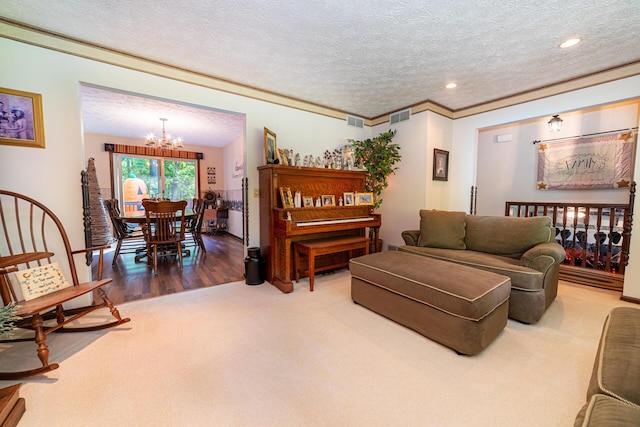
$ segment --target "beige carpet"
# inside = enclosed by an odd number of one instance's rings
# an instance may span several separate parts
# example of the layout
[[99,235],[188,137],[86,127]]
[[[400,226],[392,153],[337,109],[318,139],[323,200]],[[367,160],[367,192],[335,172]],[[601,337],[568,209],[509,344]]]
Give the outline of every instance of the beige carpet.
[[[61,368],[44,376],[24,380],[21,394],[26,398],[27,410],[19,426],[430,426],[570,426],[583,403],[603,320],[613,306],[632,305],[620,301],[618,293],[561,283],[559,295],[538,325],[524,325],[511,320],[496,340],[478,356],[461,356],[350,301],[350,274],[345,270],[316,278],[315,292],[308,292],[308,279],[302,280],[288,296],[267,283],[251,287],[240,282],[120,305],[121,313],[132,318],[130,323],[108,331],[50,336],[51,357]],[[25,343],[19,352],[15,346],[0,345],[1,368],[24,368],[37,362],[34,343]],[[1,388],[13,382],[0,382]]]

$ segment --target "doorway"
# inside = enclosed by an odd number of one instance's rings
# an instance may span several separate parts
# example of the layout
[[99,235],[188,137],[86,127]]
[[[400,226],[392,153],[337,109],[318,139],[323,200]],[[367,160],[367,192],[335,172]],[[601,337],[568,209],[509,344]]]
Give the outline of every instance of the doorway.
[[[147,272],[146,264],[132,262],[134,255],[120,255],[112,267],[111,259],[105,260],[104,276],[114,278],[114,289],[118,288],[114,302],[143,298],[242,280],[244,272],[243,263],[248,239],[246,227],[245,170],[238,170],[237,165],[246,165],[246,120],[244,114],[87,84],[81,84],[82,114],[85,159],[94,158],[102,199],[118,198],[122,212],[130,208],[138,208],[136,199],[126,200],[125,182],[129,178],[143,180],[149,197],[180,199],[204,198],[205,194],[212,191],[220,195],[229,209],[229,222],[227,231],[216,236],[205,236],[206,253],[193,248],[182,272],[173,268],[173,263],[167,261],[165,278],[161,273],[155,278]],[[158,117],[167,117],[167,130],[184,141],[184,147],[167,155],[153,155],[145,145],[145,135],[156,130]],[[106,150],[107,144],[126,148],[116,156]],[[127,291],[122,285],[129,285],[135,290]],[[112,170],[116,171],[117,179],[111,179]],[[156,281],[165,281],[163,290]],[[172,286],[166,286],[166,280],[176,283]]]

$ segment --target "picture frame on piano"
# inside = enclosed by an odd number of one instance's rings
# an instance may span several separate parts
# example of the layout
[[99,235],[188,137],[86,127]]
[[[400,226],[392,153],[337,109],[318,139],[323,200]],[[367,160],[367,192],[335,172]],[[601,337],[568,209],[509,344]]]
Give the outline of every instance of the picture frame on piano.
[[331,206],[335,206],[335,196],[333,195],[322,195],[321,198],[323,207]]
[[362,193],[356,193],[356,201],[358,206],[374,205],[374,200],[373,193],[371,192],[366,192]]
[[289,150],[283,149],[277,149],[278,163],[282,165],[289,165],[289,160],[287,155],[287,151]]
[[314,206],[313,201],[313,197],[309,196],[303,196],[303,207],[312,207]]
[[294,204],[292,195],[291,190],[290,188],[280,187],[279,189],[281,197],[283,208],[293,208]]
[[344,206],[353,206],[355,205],[354,194],[353,192],[344,192],[343,194]]

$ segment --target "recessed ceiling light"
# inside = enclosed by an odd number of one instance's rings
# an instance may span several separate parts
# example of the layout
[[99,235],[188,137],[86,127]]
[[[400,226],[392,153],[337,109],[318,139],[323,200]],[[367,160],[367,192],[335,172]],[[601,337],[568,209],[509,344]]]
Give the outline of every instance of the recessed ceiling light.
[[569,39],[559,45],[560,48],[566,48],[574,46],[581,42],[581,38],[573,38]]
[[448,89],[452,89],[456,87],[457,87],[457,83],[452,82],[445,85],[447,86],[444,86]]

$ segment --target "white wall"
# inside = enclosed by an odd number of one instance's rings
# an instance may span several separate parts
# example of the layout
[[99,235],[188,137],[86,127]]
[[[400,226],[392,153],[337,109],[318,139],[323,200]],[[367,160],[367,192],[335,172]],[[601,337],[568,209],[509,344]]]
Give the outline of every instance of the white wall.
[[[437,181],[432,180],[433,149],[451,150],[452,128],[452,120],[430,111],[413,114],[408,121],[400,122],[390,128],[398,131],[392,141],[400,145],[401,162],[397,164],[398,170],[388,178],[389,186],[382,193],[383,202],[378,211],[382,216],[381,236],[385,247],[392,245],[396,246],[404,244],[401,231],[419,228],[419,209],[449,209],[449,182]],[[389,122],[373,127],[371,135],[375,136],[390,129]]]
[[[80,182],[80,171],[87,167],[81,119],[80,84],[85,83],[246,114],[246,168],[251,195],[258,186],[257,167],[264,163],[263,130],[264,125],[277,133],[277,146],[291,148],[302,153],[321,155],[326,148],[332,150],[343,145],[349,138],[360,139],[370,136],[370,129],[359,129],[347,126],[345,121],[206,88],[200,85],[190,84],[82,58],[6,39],[0,37],[0,50],[3,58],[2,87],[42,94],[46,149],[0,146],[0,187],[21,192],[44,202],[60,216],[75,247],[83,247],[82,206]],[[249,246],[259,246],[259,211],[257,199],[249,198]]]
[[[628,199],[629,189],[605,190],[543,191],[537,190],[537,158],[539,145],[534,145],[533,141],[595,133],[610,130],[625,129],[637,126],[638,116],[638,103],[627,103],[626,104],[599,108],[593,111],[570,113],[561,116],[564,121],[562,130],[553,134],[549,132],[547,124],[548,117],[527,123],[488,129],[479,132],[478,137],[477,185],[479,190],[477,201],[477,213],[483,215],[503,215],[506,201],[574,202],[591,203],[626,203]],[[511,135],[512,141],[497,144],[496,137],[500,135]]]
[[[246,114],[246,153],[245,164],[251,196],[258,185],[257,166],[264,164],[263,126],[276,132],[278,148],[290,148],[304,156],[308,154],[320,155],[326,150],[340,147],[349,139],[363,139],[389,129],[388,124],[362,129],[348,127],[344,121],[177,81],[0,38],[0,50],[3,60],[1,86],[41,94],[43,102],[46,149],[0,146],[0,187],[21,192],[44,202],[62,219],[74,247],[83,247],[80,171],[87,167],[81,120],[80,83],[85,83]],[[397,125],[398,133],[394,141],[400,143],[403,159],[397,175],[391,177],[389,187],[384,193],[382,238],[393,244],[401,244],[400,230],[417,227],[417,211],[422,208],[435,208],[468,211],[470,186],[476,185],[476,168],[478,157],[478,130],[490,127],[579,110],[586,107],[611,103],[640,96],[640,75],[616,81],[451,121],[431,112],[415,114],[411,120]],[[640,299],[640,238],[632,241],[630,263],[625,276],[624,295]],[[432,182],[431,178],[433,148],[450,149],[449,182]],[[249,246],[259,246],[259,212],[257,199],[249,197]],[[636,161],[636,177],[640,168]]]
[[[224,187],[227,200],[243,200],[242,189],[242,182],[245,172],[244,154],[245,142],[244,135],[240,135],[236,140],[226,146],[223,151],[225,168],[224,169],[224,179],[225,185]],[[239,238],[243,238],[243,214],[242,210],[238,210],[230,209],[227,227],[227,232]]]
[[[513,106],[455,120],[453,126],[452,157],[450,172],[455,178],[451,181],[450,194],[451,202],[449,208],[453,210],[464,210],[468,208],[470,187],[477,182],[476,165],[480,163],[478,133],[481,129],[513,123],[529,121],[538,118],[548,118],[554,114],[570,113],[579,110],[613,103],[640,97],[640,75],[628,78]],[[640,239],[632,239],[629,264],[625,272],[625,282],[623,296],[640,299]],[[615,126],[614,117],[609,117],[607,112],[599,120],[589,123],[585,122],[579,126],[585,132],[610,130],[611,126]],[[497,193],[498,189],[479,187],[478,205],[487,192],[491,194]],[[506,174],[520,175],[520,167],[506,166],[497,164],[496,168],[508,167]],[[532,137],[531,141],[524,141],[528,145],[534,139],[540,139],[541,135],[534,136],[530,134],[526,135],[527,140]],[[636,155],[635,178],[639,176],[640,167]],[[620,127],[638,126],[638,119],[636,115],[635,124],[626,124]],[[531,173],[524,171],[524,179],[531,180]],[[512,150],[513,154],[520,151],[516,148],[512,147],[504,149]],[[536,162],[534,157],[526,166],[530,167]],[[483,168],[488,160],[482,159]],[[515,161],[520,165],[518,156]],[[502,208],[498,214],[503,214]],[[504,206],[504,199],[500,206]]]

